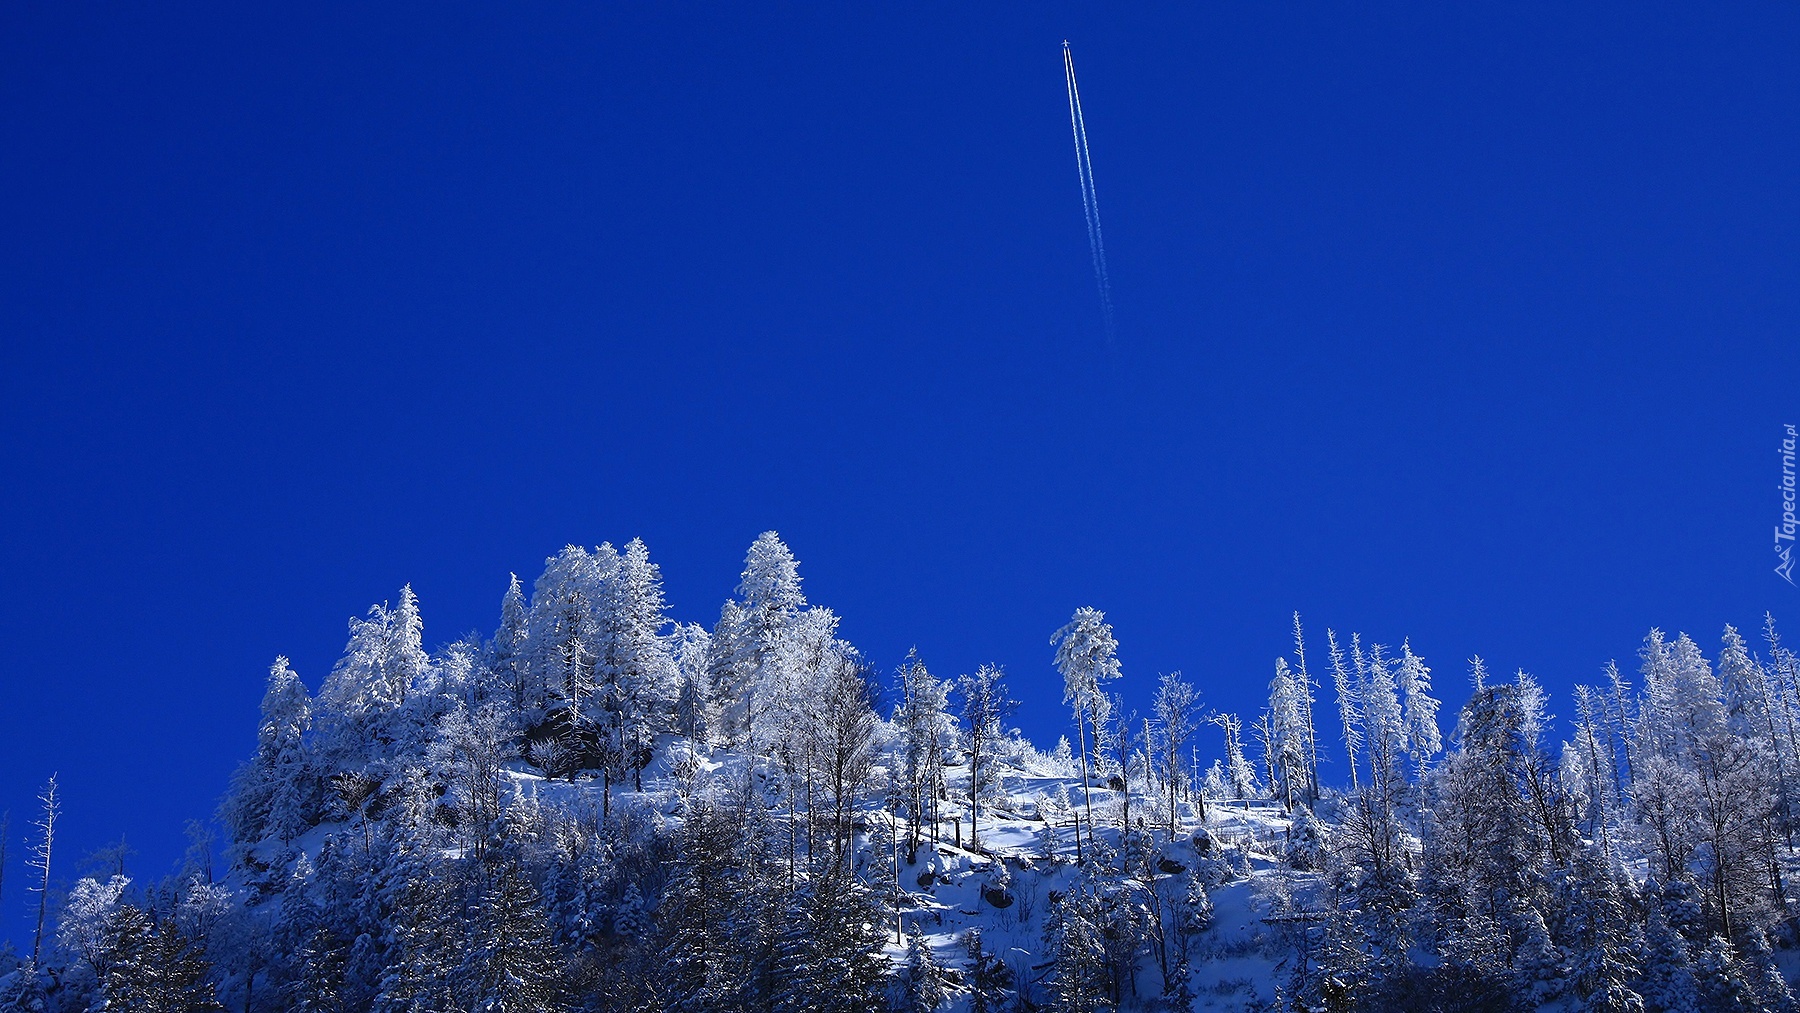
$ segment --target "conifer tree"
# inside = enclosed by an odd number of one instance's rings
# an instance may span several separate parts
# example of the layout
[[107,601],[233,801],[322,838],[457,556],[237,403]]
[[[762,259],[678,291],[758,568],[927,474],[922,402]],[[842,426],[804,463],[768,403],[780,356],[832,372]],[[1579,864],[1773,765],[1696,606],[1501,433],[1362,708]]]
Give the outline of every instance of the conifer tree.
[[1002,669],[992,665],[982,665],[974,675],[960,676],[958,683],[961,699],[961,716],[971,781],[970,797],[971,807],[970,843],[972,847],[979,847],[979,824],[982,800],[986,791],[991,790],[992,768],[995,764],[994,749],[1003,732],[1002,722],[1009,716],[1015,704],[1008,696]]
[[383,892],[388,900],[385,963],[373,1004],[373,1013],[404,1013],[445,1008],[454,1002],[450,984],[463,951],[463,935],[457,915],[459,906],[455,880],[436,865],[433,843],[425,822],[424,806],[430,790],[416,773],[407,788],[413,794],[409,807],[414,808],[413,825],[404,829],[382,870]]
[[916,927],[907,937],[907,954],[905,967],[903,1008],[906,1013],[934,1013],[947,1001],[947,991],[944,973],[937,963],[930,946]]
[[1066,895],[1053,906],[1046,928],[1048,946],[1055,961],[1050,977],[1051,1009],[1059,1013],[1096,1013],[1117,1008],[1110,994],[1106,947],[1101,928],[1096,922],[1097,902],[1087,888],[1079,888]]
[[240,851],[268,839],[286,843],[317,823],[322,805],[320,782],[304,738],[311,728],[311,702],[306,690],[285,657],[278,657],[271,668],[263,701],[256,756],[234,775],[232,788],[220,810]]
[[1402,655],[1396,670],[1396,679],[1402,702],[1404,731],[1408,754],[1413,764],[1414,772],[1422,774],[1442,747],[1442,735],[1436,718],[1441,703],[1431,696],[1431,672],[1422,659],[1412,651],[1409,640],[1403,640]]
[[[1052,635],[1050,643],[1056,647],[1055,664],[1064,681],[1064,704],[1072,707],[1081,747],[1083,801],[1088,827],[1088,844],[1093,845],[1093,817],[1090,786],[1089,751],[1089,732],[1098,748],[1101,728],[1108,718],[1109,698],[1102,690],[1104,684],[1119,677],[1121,672],[1117,654],[1118,647],[1111,625],[1106,623],[1104,613],[1089,607],[1077,609],[1069,623]],[[1076,838],[1079,852],[1081,839],[1078,825]]]
[[675,699],[674,665],[660,632],[668,622],[660,572],[641,539],[633,539],[618,556],[603,587],[596,632],[596,679],[606,699],[607,735],[640,789],[652,735],[666,726],[665,718]]
[[1000,1013],[1013,982],[1013,973],[996,954],[987,950],[979,927],[971,927],[962,934],[960,941],[968,956],[967,980],[971,1013]]
[[321,688],[315,712],[330,768],[335,771],[357,768],[381,752],[393,741],[394,730],[387,727],[392,715],[402,707],[413,684],[423,680],[431,665],[422,647],[423,625],[416,597],[409,586],[402,587],[398,606],[391,608],[384,603],[371,606],[366,619],[351,618],[345,652],[327,676]]
[[345,999],[346,945],[328,926],[320,925],[305,937],[304,941],[294,955],[294,966],[299,970],[283,990],[283,996],[295,1013],[346,1013],[348,1007]]
[[28,959],[9,975],[0,975],[0,1013],[46,1013],[49,1002],[35,961]]
[[1319,766],[1317,732],[1314,721],[1313,709],[1317,686],[1307,668],[1305,643],[1300,614],[1296,611],[1292,615],[1294,644],[1296,663],[1294,670],[1301,690],[1301,712],[1305,725],[1308,790],[1307,802],[1309,806],[1317,802],[1320,796]]
[[126,1010],[136,1013],[225,1013],[209,981],[210,965],[169,919],[153,924],[147,914],[135,905],[121,904],[108,916],[105,947],[109,950],[100,990],[104,1008]]
[[522,714],[527,709],[529,630],[525,597],[517,573],[509,574],[509,586],[503,597],[500,624],[491,643],[491,664],[495,679],[504,688],[515,714]]
[[1289,668],[1285,658],[1277,658],[1275,674],[1269,685],[1268,705],[1260,729],[1267,758],[1271,791],[1279,794],[1285,808],[1291,811],[1297,802],[1310,800],[1308,694],[1303,676]]
[[613,921],[613,929],[616,934],[636,943],[649,939],[653,931],[653,925],[646,911],[643,898],[635,882],[627,885],[626,891],[615,911]]
[[1358,771],[1358,753],[1362,745],[1361,686],[1345,662],[1345,655],[1338,642],[1334,630],[1327,628],[1328,656],[1331,664],[1335,694],[1337,699],[1343,742],[1345,747],[1352,791],[1360,787]]
[[757,723],[787,688],[791,658],[790,634],[806,606],[796,559],[774,530],[761,533],[748,550],[738,590],[739,600],[727,605],[713,634],[711,672],[715,697],[721,704],[722,730],[730,740],[755,742],[759,733]]
[[668,1010],[696,1011],[726,1008],[740,987],[733,967],[741,963],[749,923],[739,901],[754,894],[763,884],[754,881],[762,862],[755,859],[763,844],[758,838],[761,822],[742,818],[750,814],[720,809],[708,796],[696,798],[675,838],[677,860],[655,915],[666,999]]
[[605,594],[604,586],[618,564],[617,553],[606,543],[591,553],[573,544],[546,560],[544,571],[535,582],[525,621],[526,706],[532,719],[540,719],[555,711],[563,711],[570,732],[588,728],[592,715],[598,630],[598,611]]
[[1707,1013],[1762,1013],[1754,989],[1745,976],[1742,963],[1728,941],[1723,936],[1713,935],[1695,958],[1695,974],[1700,1008]]
[[1668,921],[1660,904],[1652,903],[1649,907],[1646,929],[1642,981],[1642,991],[1650,1010],[1671,1013],[1695,1013],[1698,1003],[1697,982],[1688,943]]
[[930,673],[915,651],[910,650],[898,673],[900,697],[894,720],[898,728],[897,746],[900,751],[897,765],[905,787],[905,803],[909,818],[908,863],[915,861],[924,826],[930,823],[935,841],[939,790],[943,782],[944,743],[947,729],[947,686]]
[[553,944],[539,893],[509,858],[497,863],[477,908],[465,959],[457,975],[466,989],[463,1000],[471,1008],[496,1013],[554,1013],[567,1008],[561,982],[562,959]]
[[670,654],[675,666],[678,685],[674,711],[674,732],[702,745],[710,741],[716,720],[712,705],[713,693],[707,664],[710,647],[710,634],[703,626],[693,623],[680,623],[670,637]]

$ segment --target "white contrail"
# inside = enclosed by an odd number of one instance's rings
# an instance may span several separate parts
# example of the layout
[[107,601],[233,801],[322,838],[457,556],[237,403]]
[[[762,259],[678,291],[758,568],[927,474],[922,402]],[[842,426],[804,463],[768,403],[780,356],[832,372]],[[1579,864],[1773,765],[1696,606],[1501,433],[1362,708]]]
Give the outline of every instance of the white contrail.
[[1114,335],[1113,312],[1097,196],[1087,136],[1069,43],[1064,41],[1065,71],[1072,131],[1091,253],[1107,336],[1110,342]]

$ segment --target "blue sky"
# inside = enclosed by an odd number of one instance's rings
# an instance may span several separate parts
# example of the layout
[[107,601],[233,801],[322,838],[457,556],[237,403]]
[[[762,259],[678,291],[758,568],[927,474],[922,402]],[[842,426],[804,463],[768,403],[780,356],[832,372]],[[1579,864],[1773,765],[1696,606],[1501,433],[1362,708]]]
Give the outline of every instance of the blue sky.
[[[182,821],[209,813],[233,765],[250,751],[264,672],[279,651],[315,686],[342,646],[346,619],[412,582],[433,644],[494,624],[509,570],[530,578],[563,543],[644,538],[663,568],[677,617],[712,622],[756,533],[778,528],[801,558],[810,597],[843,613],[845,633],[888,669],[914,644],[942,675],[1005,663],[1028,731],[1047,744],[1066,728],[1046,638],[1080,604],[1106,609],[1121,636],[1127,703],[1142,708],[1157,672],[1183,669],[1216,707],[1254,713],[1296,608],[1313,626],[1414,643],[1454,709],[1470,654],[1537,673],[1558,695],[1632,652],[1650,625],[1693,632],[1710,652],[1725,621],[1753,628],[1766,608],[1800,629],[1800,593],[1771,574],[1780,425],[1799,420],[1800,12],[1791,6],[1529,5],[1473,13],[1419,6],[1002,7],[529,9],[71,5],[0,8],[0,639],[0,803],[15,819],[3,908],[22,904],[18,838],[37,783],[63,772],[68,858],[125,833],[151,876],[178,857]],[[1092,280],[1060,70],[1062,39],[1075,45],[1110,258],[1119,340],[1108,347]]]

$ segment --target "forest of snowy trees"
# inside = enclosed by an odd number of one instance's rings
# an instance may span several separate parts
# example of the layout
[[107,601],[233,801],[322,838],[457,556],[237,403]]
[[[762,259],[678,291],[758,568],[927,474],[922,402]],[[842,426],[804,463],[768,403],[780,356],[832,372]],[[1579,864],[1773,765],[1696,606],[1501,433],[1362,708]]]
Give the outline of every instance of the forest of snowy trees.
[[412,589],[352,620],[345,652],[313,694],[282,657],[268,673],[255,754],[236,773],[218,811],[218,860],[203,828],[181,873],[150,883],[117,864],[67,881],[55,839],[60,803],[51,778],[33,839],[35,937],[0,957],[0,1011],[627,1011],[1088,1011],[1126,1009],[1749,1011],[1794,1009],[1783,968],[1795,965],[1796,781],[1800,779],[1800,663],[1767,616],[1755,645],[1728,625],[1711,657],[1694,638],[1651,630],[1630,663],[1577,690],[1560,720],[1530,674],[1499,678],[1471,659],[1466,703],[1440,715],[1448,688],[1406,638],[1397,647],[1330,630],[1309,641],[1297,615],[1260,715],[1213,712],[1179,672],[1160,676],[1141,713],[1114,693],[1120,648],[1103,612],[1083,607],[1049,637],[1044,656],[1062,677],[1069,735],[1043,752],[1013,730],[1007,674],[996,665],[946,679],[915,654],[885,673],[838,635],[838,616],[806,600],[794,554],[770,531],[751,545],[737,590],[710,627],[670,619],[658,569],[641,541],[557,553],[527,592],[516,577],[502,594],[496,632],[429,649]]

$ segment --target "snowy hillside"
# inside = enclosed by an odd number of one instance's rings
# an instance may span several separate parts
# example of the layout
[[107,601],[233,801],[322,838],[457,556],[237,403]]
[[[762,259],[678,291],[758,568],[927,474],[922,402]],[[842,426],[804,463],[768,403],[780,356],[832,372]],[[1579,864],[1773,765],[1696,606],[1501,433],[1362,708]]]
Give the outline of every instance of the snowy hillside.
[[[1289,816],[1273,800],[1213,800],[1203,824],[1193,804],[1182,800],[1174,837],[1166,825],[1139,830],[1136,858],[1121,858],[1120,793],[1097,783],[1091,794],[1096,813],[1106,814],[1095,833],[1100,861],[1080,864],[1067,802],[1046,813],[1046,798],[1082,800],[1079,776],[1068,763],[1014,741],[1014,755],[996,766],[997,789],[983,810],[975,842],[966,806],[951,814],[908,856],[905,819],[872,803],[857,811],[857,871],[865,881],[894,889],[884,915],[884,953],[897,972],[917,964],[916,947],[924,945],[945,975],[944,1009],[967,1009],[976,970],[967,943],[970,929],[978,931],[983,949],[1006,968],[1013,996],[1048,1005],[1053,957],[1045,952],[1054,900],[1082,889],[1122,890],[1129,903],[1146,909],[1159,903],[1173,926],[1185,920],[1192,928],[1184,955],[1178,938],[1139,967],[1124,991],[1147,1001],[1161,995],[1165,986],[1158,958],[1166,956],[1171,974],[1185,955],[1196,1009],[1257,1009],[1267,1007],[1294,956],[1292,944],[1270,919],[1269,877],[1304,880],[1286,868]],[[701,758],[690,740],[660,742],[659,757],[646,772],[644,791],[616,791],[612,805],[668,832],[678,827],[696,790],[723,803],[742,788],[746,763],[742,754],[719,750]],[[506,774],[516,797],[566,812],[595,812],[600,779],[550,780],[521,763]],[[968,798],[967,757],[954,757],[944,772],[949,795]],[[787,822],[777,774],[758,780],[778,826]],[[1137,791],[1132,802],[1141,815],[1156,804]],[[877,767],[872,780],[885,781],[892,772]],[[678,784],[675,770],[684,770],[688,784]]]
[[[56,784],[48,785],[34,856],[44,923],[30,954],[0,954],[0,1011],[174,1010],[315,1011],[732,1011],[736,1013],[1153,1009],[1738,1011],[1794,1009],[1795,772],[1800,772],[1800,663],[1767,622],[1765,659],[1728,625],[1715,663],[1687,636],[1652,630],[1639,649],[1641,687],[1615,667],[1603,687],[1580,687],[1559,748],[1539,685],[1525,672],[1501,682],[1472,660],[1473,692],[1444,736],[1430,667],[1404,638],[1397,650],[1326,630],[1322,666],[1295,616],[1289,655],[1273,663],[1267,708],[1253,718],[1201,710],[1195,686],[1165,674],[1140,718],[1106,688],[1120,674],[1118,645],[1103,612],[1083,607],[1049,639],[1073,733],[1044,752],[1011,730],[1007,674],[993,665],[943,680],[916,656],[882,673],[837,634],[837,615],[805,600],[795,557],[772,531],[751,545],[738,591],[711,627],[672,621],[645,546],[569,548],[548,560],[529,597],[516,577],[503,595],[498,630],[426,652],[421,609],[410,589],[351,623],[345,653],[313,694],[282,657],[270,668],[255,755],[237,772],[218,812],[227,845],[217,864],[202,834],[189,868],[160,884],[99,875],[56,889]],[[1222,731],[1224,755],[1202,764],[1193,742],[1203,725]],[[1323,754],[1335,754],[1346,784],[1320,783]]]

